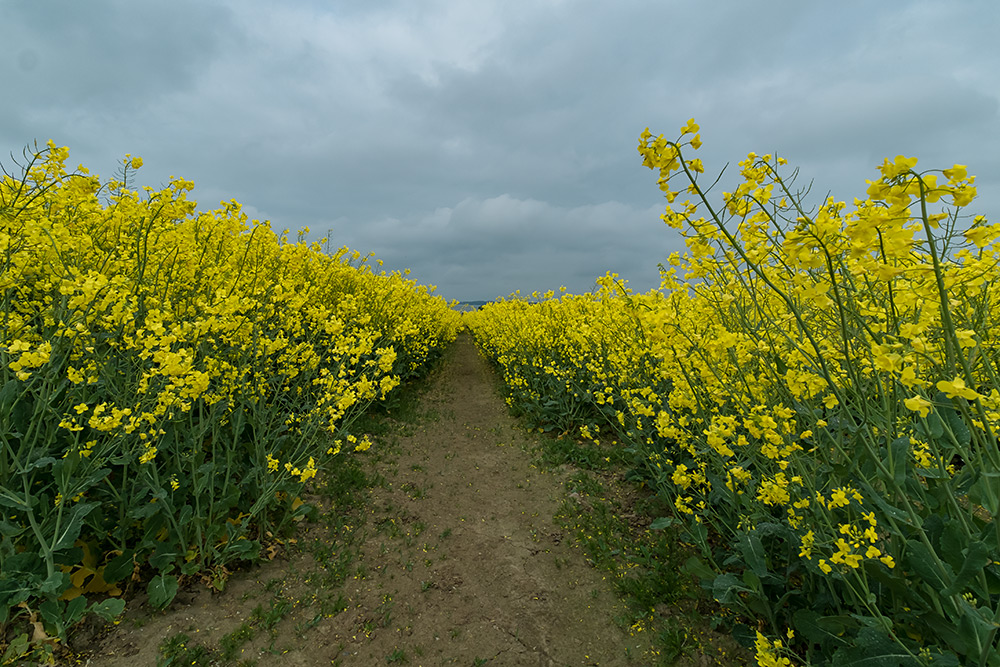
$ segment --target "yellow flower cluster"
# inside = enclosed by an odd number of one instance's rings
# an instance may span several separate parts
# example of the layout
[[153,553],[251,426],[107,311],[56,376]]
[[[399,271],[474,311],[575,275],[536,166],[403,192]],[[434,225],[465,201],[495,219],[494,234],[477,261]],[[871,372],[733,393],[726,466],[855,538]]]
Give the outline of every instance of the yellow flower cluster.
[[792,663],[787,657],[781,656],[778,652],[783,649],[783,644],[781,640],[770,640],[758,631],[756,634],[755,646],[756,652],[756,660],[759,667],[790,667]]
[[[24,203],[0,230],[0,243],[9,250],[1,280],[8,296],[5,311],[5,366],[24,382],[51,360],[54,346],[72,394],[87,397],[65,416],[65,428],[78,430],[84,423],[99,431],[129,434],[189,411],[199,398],[210,404],[303,389],[300,377],[309,377],[317,399],[311,415],[323,418],[331,428],[352,406],[385,396],[404,376],[416,371],[435,349],[454,336],[458,322],[442,300],[398,274],[375,274],[360,255],[343,249],[330,256],[322,252],[322,244],[288,243],[287,233],[275,234],[267,222],[250,221],[234,200],[211,212],[197,214],[185,195],[194,185],[178,178],[160,192],[147,188],[144,197],[113,180],[107,207],[98,200],[99,181],[83,173],[67,175],[63,166],[69,151],[50,144],[46,161],[29,172],[37,187],[46,187],[46,195]],[[108,380],[109,356],[135,359],[135,393],[124,392],[118,403],[93,399]],[[20,184],[8,176],[3,183],[3,201],[15,201]],[[141,159],[131,156],[125,161],[133,170],[142,165]]]

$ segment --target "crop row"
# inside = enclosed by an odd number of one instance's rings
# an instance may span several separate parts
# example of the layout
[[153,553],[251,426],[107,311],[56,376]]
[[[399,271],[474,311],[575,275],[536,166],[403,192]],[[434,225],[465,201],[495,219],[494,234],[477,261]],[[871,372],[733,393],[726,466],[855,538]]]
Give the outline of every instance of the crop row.
[[659,172],[659,185],[670,204],[662,220],[683,234],[689,250],[666,261],[661,290],[632,294],[614,274],[601,278],[594,293],[505,300],[465,316],[481,348],[502,370],[511,402],[540,422],[593,439],[608,434],[634,455],[650,487],[673,506],[672,522],[697,553],[687,565],[717,600],[743,616],[738,630],[757,651],[758,664],[1000,665],[1000,448],[1000,351],[997,346],[1000,226],[964,212],[975,196],[974,179],[961,164],[942,171],[917,171],[915,158],[884,161],[866,199],[849,207],[831,198],[810,209],[779,157],[752,154],[740,164],[742,183],[716,201],[708,195],[702,162],[686,155],[702,143],[693,120],[675,142],[643,132],[639,147],[645,165]]
[[200,577],[221,587],[233,562],[251,559],[296,516],[307,510],[301,499],[303,485],[320,471],[372,443],[351,431],[351,424],[364,410],[423,369],[455,335],[460,323],[445,301],[397,273],[377,272],[365,258],[344,250],[328,255],[320,243],[291,242],[264,222],[249,220],[235,200],[205,213],[186,197],[194,184],[178,178],[161,190],[131,186],[142,160],[127,155],[118,177],[103,184],[83,168],[66,173],[67,150],[52,145],[27,157],[20,173],[3,175],[0,188],[0,625],[22,615],[58,637],[88,610],[111,618],[123,609],[122,590],[136,581],[144,582],[153,605],[166,605],[177,590],[179,577]]

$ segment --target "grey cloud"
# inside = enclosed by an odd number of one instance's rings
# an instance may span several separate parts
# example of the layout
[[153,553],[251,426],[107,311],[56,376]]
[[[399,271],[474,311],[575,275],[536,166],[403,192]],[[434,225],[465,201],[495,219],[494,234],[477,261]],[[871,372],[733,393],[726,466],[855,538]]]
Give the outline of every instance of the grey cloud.
[[[332,243],[374,252],[391,268],[410,267],[420,282],[437,283],[447,297],[473,299],[536,289],[589,289],[595,276],[616,269],[643,290],[657,283],[656,263],[683,244],[658,218],[665,201],[635,149],[643,127],[671,136],[692,115],[701,123],[705,145],[699,152],[710,174],[752,152],[779,152],[816,184],[817,197],[829,190],[843,200],[860,194],[883,156],[916,155],[927,168],[963,163],[979,176],[982,211],[996,218],[1000,173],[998,111],[1000,56],[979,46],[990,42],[1000,10],[985,0],[874,5],[856,0],[821,5],[782,0],[763,5],[738,2],[556,0],[527,3],[477,2],[230,2],[149,4],[58,0],[46,3],[3,3],[0,36],[13,56],[0,63],[2,80],[18,92],[16,104],[0,104],[0,139],[6,152],[49,137],[72,148],[71,160],[109,177],[126,151],[145,157],[139,180],[156,186],[175,173],[196,182],[194,197],[207,209],[234,197],[277,229],[311,227],[315,238],[332,229]],[[737,173],[731,167],[721,185],[731,188]]]
[[68,110],[89,107],[96,113],[123,115],[141,110],[151,96],[190,87],[200,71],[224,45],[231,14],[224,9],[207,3],[180,1],[167,4],[128,2],[124,0],[97,0],[83,3],[70,0],[54,0],[44,3],[4,3],[4,20],[0,29],[6,47],[18,55],[16,59],[6,59],[1,65],[5,82],[22,89],[35,89],[35,95],[19,98],[24,112],[51,107],[61,107]]
[[[593,206],[560,207],[535,200],[522,200],[506,195],[484,199],[467,199],[451,207],[404,219],[388,218],[361,225],[332,223],[332,241],[354,247],[367,247],[385,261],[387,269],[409,268],[432,284],[452,285],[448,297],[469,300],[504,296],[518,289],[525,293],[567,287],[576,292],[591,290],[595,278],[611,270],[632,282],[632,287],[642,292],[658,285],[657,263],[665,260],[671,251],[681,249],[680,243],[659,220],[660,207],[639,210],[616,201]],[[499,292],[494,284],[508,286]]]

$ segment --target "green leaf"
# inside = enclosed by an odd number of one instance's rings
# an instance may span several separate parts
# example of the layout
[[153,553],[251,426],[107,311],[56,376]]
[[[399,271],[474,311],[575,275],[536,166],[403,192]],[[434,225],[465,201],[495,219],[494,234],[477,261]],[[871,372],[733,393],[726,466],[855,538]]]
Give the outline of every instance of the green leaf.
[[31,576],[11,578],[9,573],[3,572],[0,576],[0,610],[8,611],[37,594],[38,579]]
[[839,617],[823,617],[817,612],[811,609],[801,609],[794,614],[793,625],[796,632],[809,641],[827,649],[838,646],[845,646],[849,643],[843,638],[846,628],[843,622],[838,624],[832,622]]
[[940,540],[944,530],[945,524],[944,519],[939,515],[933,514],[924,518],[922,527],[928,539],[934,547],[940,549]]
[[60,595],[71,586],[71,582],[69,574],[59,571],[52,574],[41,584],[38,590],[43,595],[55,598]]
[[652,522],[649,527],[652,530],[660,530],[665,529],[671,526],[675,523],[675,519],[672,517],[659,517]]
[[97,603],[93,604],[88,611],[96,615],[106,621],[111,622],[115,620],[123,611],[125,607],[125,601],[121,599],[110,598]]
[[767,576],[766,554],[760,539],[755,533],[743,533],[739,537],[737,546],[742,556],[744,561],[759,578]]
[[964,447],[968,447],[971,442],[971,433],[968,425],[960,413],[956,410],[944,410],[945,423],[957,442]]
[[935,565],[936,557],[922,542],[911,540],[907,542],[907,553],[905,558],[904,567],[915,572],[936,591],[945,590],[954,580],[954,572],[947,563],[941,562],[941,566],[944,570],[943,574]]
[[[24,526],[19,526],[0,518],[0,537],[5,538],[9,538],[14,537],[26,531],[28,527]],[[18,541],[14,540],[15,544]]]
[[749,648],[754,646],[756,635],[755,629],[743,623],[736,623],[731,632],[733,639],[741,646],[745,648]]
[[66,566],[73,566],[82,562],[84,552],[82,548],[75,545],[59,551],[54,554],[53,561],[55,565]]
[[201,559],[197,558],[192,560],[181,563],[179,569],[182,575],[189,575],[196,574],[201,569],[202,565]]
[[885,514],[894,520],[911,527],[916,527],[907,512],[891,505],[883,498],[883,494],[877,491],[870,484],[862,484],[864,497],[867,500],[871,499]]
[[834,655],[832,663],[833,667],[919,667],[920,663],[905,648],[877,629],[870,627],[863,627],[855,638],[852,646],[840,648]]
[[896,439],[890,446],[890,453],[892,464],[893,481],[896,486],[901,488],[905,482],[907,465],[909,460],[910,448],[910,440],[908,436]]
[[80,481],[75,485],[78,492],[82,492],[88,490],[95,485],[107,478],[111,471],[111,468],[101,468],[90,473],[87,477]]
[[998,497],[998,489],[1000,489],[1000,471],[981,471],[981,475],[969,491],[969,500],[973,503],[984,507],[991,517],[996,517],[1000,512],[1000,497]]
[[142,519],[146,519],[160,512],[161,512],[162,505],[158,503],[145,502],[135,504],[132,508],[129,509],[128,516],[131,518]]
[[34,409],[34,397],[25,392],[16,398],[9,410],[10,422],[15,431],[14,435],[19,437],[30,429],[30,425],[32,420]]
[[754,534],[761,537],[777,536],[786,540],[793,539],[797,539],[791,529],[786,525],[769,521],[761,521],[755,525]]
[[918,473],[920,477],[931,479],[949,479],[952,477],[948,472],[937,467],[932,467],[930,468],[920,468]]
[[681,570],[694,575],[705,581],[712,581],[718,574],[696,556],[691,556],[685,563]]
[[69,510],[52,548],[52,552],[57,552],[63,549],[71,547],[79,536],[85,516],[98,507],[98,502],[81,502],[73,504]]
[[174,598],[178,589],[178,581],[173,575],[156,575],[150,582],[147,588],[147,592],[150,604],[159,609],[164,609]]
[[259,551],[260,545],[258,541],[246,539],[240,539],[238,540],[232,540],[226,543],[221,550],[227,562],[233,558],[244,560],[250,560],[254,558]]
[[966,532],[962,523],[955,519],[949,518],[944,524],[937,541],[933,542],[943,560],[947,561],[955,570],[960,569],[965,561],[964,551],[971,541],[970,537]]
[[0,582],[4,581],[8,576],[22,583],[27,577],[22,575],[37,575],[35,578],[39,580],[45,577],[43,574],[46,570],[44,561],[38,558],[37,552],[24,551],[19,553],[8,555],[4,558],[3,568],[0,568]]
[[26,466],[22,473],[26,473],[36,469],[45,467],[56,463],[56,459],[48,456],[43,456],[33,461]]
[[67,626],[71,626],[81,619],[85,612],[87,599],[84,595],[79,595],[68,602],[64,614],[64,621]]
[[130,549],[125,551],[120,555],[108,562],[103,571],[103,575],[105,582],[112,584],[118,582],[124,577],[132,573],[134,568],[133,556],[134,552]]
[[0,414],[6,414],[14,404],[21,392],[22,385],[19,380],[13,378],[6,381],[0,391]]
[[937,651],[930,651],[928,656],[927,654],[928,663],[934,667],[960,667],[961,664],[957,656],[953,653],[943,654]]
[[199,466],[193,476],[193,494],[197,496],[204,492],[207,487],[215,478],[215,462],[208,462]]
[[180,510],[178,524],[182,526],[186,526],[190,521],[194,511],[191,505],[185,504]]
[[737,577],[728,573],[717,576],[714,580],[712,585],[713,597],[719,602],[723,604],[729,604],[733,602],[737,599],[737,593],[749,591]]
[[47,599],[39,605],[39,611],[45,623],[54,628],[61,634],[63,629],[62,617],[63,607],[62,602],[56,599]]
[[151,566],[158,570],[163,571],[170,569],[176,561],[180,559],[181,553],[175,544],[163,542],[158,545],[155,550],[149,557],[148,561]]
[[17,509],[27,508],[28,504],[22,495],[8,489],[0,487],[0,506],[10,507]]
[[707,542],[708,536],[707,528],[701,523],[692,523],[689,525],[685,526],[686,532],[691,542],[697,545],[703,545]]
[[[934,441],[939,441],[944,434],[944,423],[936,410],[929,413],[923,424],[921,424],[918,428],[925,436]],[[938,393],[932,401],[936,405],[946,405],[951,404],[950,400],[942,393]]]
[[747,569],[743,571],[742,580],[752,591],[759,594],[763,592],[760,577],[751,569]]
[[28,656],[30,649],[30,643],[27,633],[22,633],[12,640],[4,652],[0,660],[0,664],[6,665],[10,664],[14,664],[17,659]]
[[[993,646],[993,639],[998,627],[991,617],[992,615],[989,609],[985,608],[978,609],[968,604],[963,604],[961,610],[963,614],[959,621],[959,631],[963,639],[965,639],[969,648],[970,657],[982,664],[992,664],[986,660],[991,656],[995,657]],[[983,654],[976,654],[974,648],[978,646],[982,647]]]
[[987,583],[988,594],[992,596],[995,595],[1000,595],[1000,573],[997,572],[995,568],[985,570],[985,575]]

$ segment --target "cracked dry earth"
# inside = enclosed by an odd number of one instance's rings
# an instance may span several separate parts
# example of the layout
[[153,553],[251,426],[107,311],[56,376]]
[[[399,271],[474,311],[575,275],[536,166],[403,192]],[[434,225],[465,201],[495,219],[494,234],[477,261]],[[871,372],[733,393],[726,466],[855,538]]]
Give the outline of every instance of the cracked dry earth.
[[[131,612],[83,663],[97,667],[156,665],[162,640],[183,631],[190,641],[217,647],[225,635],[242,637],[225,662],[202,664],[313,665],[462,665],[517,666],[642,665],[648,646],[627,634],[614,620],[624,609],[612,588],[553,518],[565,494],[559,474],[537,468],[530,450],[539,442],[510,416],[496,386],[495,376],[467,334],[462,334],[430,377],[420,402],[416,423],[398,424],[366,456],[383,483],[375,485],[352,533],[357,545],[346,576],[335,588],[324,583],[325,569],[337,567],[335,557],[322,564],[307,550],[233,576],[221,595],[195,589],[165,612]],[[299,543],[316,537],[320,522],[304,529]]]

